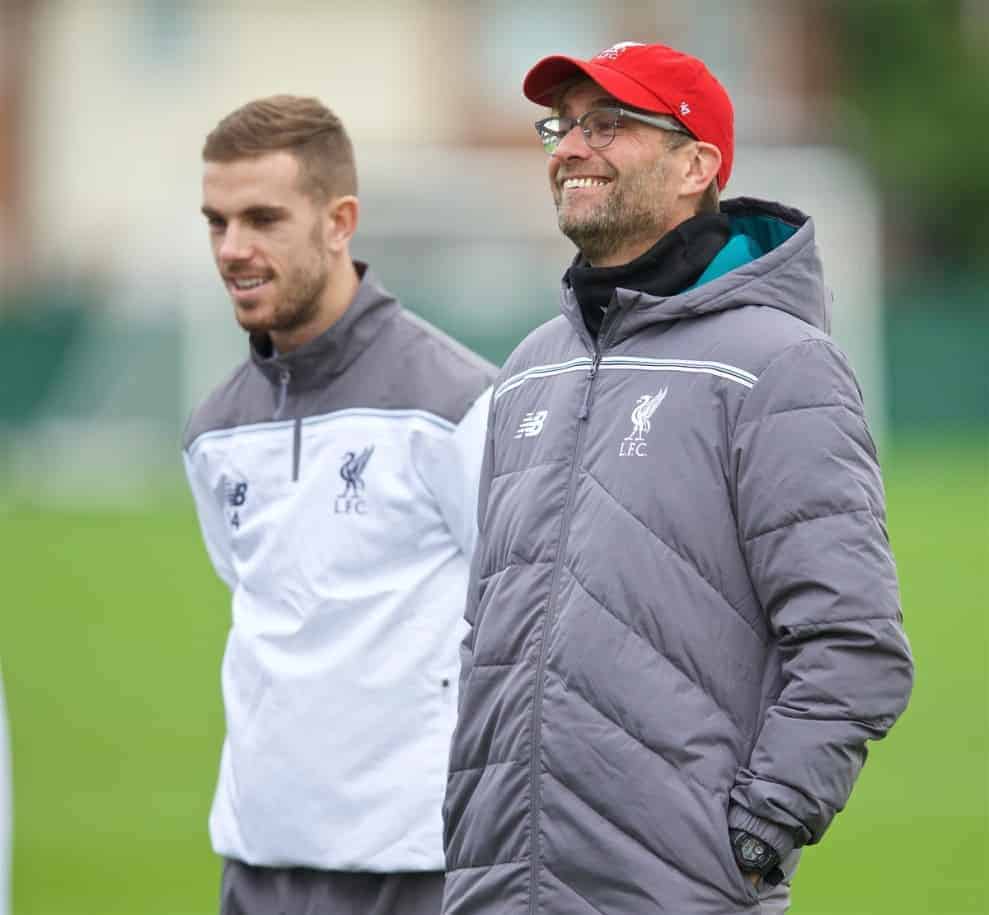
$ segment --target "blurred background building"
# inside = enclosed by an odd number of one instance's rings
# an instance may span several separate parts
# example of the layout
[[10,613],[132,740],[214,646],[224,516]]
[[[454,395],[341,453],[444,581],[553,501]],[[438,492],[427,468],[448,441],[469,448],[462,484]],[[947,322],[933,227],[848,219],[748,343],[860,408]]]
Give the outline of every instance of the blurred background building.
[[806,855],[794,894],[800,915],[986,913],[989,743],[987,609],[989,554],[989,169],[989,0],[244,0],[0,0],[0,572],[0,638],[14,769],[14,907],[17,915],[204,915],[215,910],[218,870],[204,831],[223,728],[217,671],[229,620],[229,597],[209,566],[179,471],[181,430],[190,407],[244,356],[246,343],[213,266],[200,208],[201,142],[220,117],[252,98],[281,91],[318,96],[341,115],[356,142],[363,214],[353,249],[411,307],[499,362],[528,330],[556,312],[559,279],[574,250],[558,233],[533,122],[540,112],[520,96],[522,75],[544,53],[590,55],[621,40],[663,41],[704,58],[735,100],[739,150],[727,194],[779,199],[813,215],[834,300],[834,332],[858,371],[882,454],[906,623],[917,661],[917,687],[905,718],[873,754],[851,801],[822,844]]
[[983,156],[989,133],[989,4],[981,0],[701,0],[678,2],[383,0],[318,3],[305,0],[1,0],[0,25],[0,468],[8,498],[115,500],[139,497],[176,469],[180,430],[188,409],[243,356],[244,344],[212,265],[199,207],[201,140],[221,116],[251,98],[280,91],[318,95],[341,115],[356,144],[364,212],[354,249],[408,305],[499,361],[529,328],[555,313],[558,280],[573,251],[557,231],[532,122],[539,113],[519,92],[524,71],[541,55],[556,51],[589,55],[621,39],[661,40],[704,58],[735,99],[739,151],[728,193],[781,199],[814,215],[835,300],[835,333],[857,367],[876,430],[985,423],[989,187]]

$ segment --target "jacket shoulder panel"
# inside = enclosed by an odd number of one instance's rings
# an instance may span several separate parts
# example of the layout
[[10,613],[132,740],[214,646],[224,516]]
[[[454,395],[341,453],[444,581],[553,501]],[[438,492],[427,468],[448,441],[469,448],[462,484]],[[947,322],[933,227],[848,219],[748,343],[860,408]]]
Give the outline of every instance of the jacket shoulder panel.
[[380,368],[386,390],[380,393],[385,408],[412,408],[426,411],[456,424],[461,420],[478,397],[493,381],[497,373],[495,366],[424,319],[403,308],[367,353],[367,357],[388,368]]
[[568,319],[563,315],[559,315],[535,328],[519,343],[506,360],[496,381],[500,383],[517,373],[541,364],[548,364],[572,356],[575,349],[579,349],[580,355],[590,355],[590,351],[581,344]]
[[495,367],[430,324],[402,309],[379,330],[375,338],[350,365],[344,373],[334,378],[332,383],[305,393],[297,408],[305,415],[320,415],[343,409],[366,408],[385,410],[416,410],[426,412],[455,425],[461,421],[472,405],[491,383],[496,373]]
[[215,387],[202,403],[192,411],[186,425],[183,437],[183,449],[188,450],[199,437],[206,433],[264,421],[270,418],[273,396],[267,382],[253,367],[248,359],[235,368],[228,378]]
[[[346,369],[326,383],[298,391],[289,388],[289,400],[282,419],[292,419],[327,414],[346,409],[365,408],[392,410],[413,409],[427,412],[457,425],[495,376],[495,367],[422,319],[400,310],[380,330],[377,336]],[[190,416],[182,443],[187,450],[202,434],[273,420],[277,390],[249,360],[243,361],[226,381],[220,384]]]
[[766,346],[760,354],[762,363],[756,370],[759,381],[747,397],[738,418],[739,424],[763,418],[768,415],[826,405],[845,408],[861,419],[865,419],[862,395],[857,379],[847,357],[830,337],[820,332],[805,334],[788,341],[775,341],[775,346]]
[[711,317],[721,325],[715,335],[721,343],[719,349],[724,353],[726,361],[745,368],[757,376],[779,356],[793,346],[810,340],[831,341],[830,336],[797,317],[772,307],[756,305],[745,305]]

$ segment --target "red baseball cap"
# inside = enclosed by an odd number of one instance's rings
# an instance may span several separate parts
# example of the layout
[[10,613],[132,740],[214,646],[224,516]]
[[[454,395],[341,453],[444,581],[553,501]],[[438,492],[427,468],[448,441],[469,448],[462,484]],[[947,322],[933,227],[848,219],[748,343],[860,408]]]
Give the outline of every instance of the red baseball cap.
[[719,188],[724,188],[731,173],[734,147],[733,108],[728,94],[702,61],[664,45],[621,42],[606,49],[589,60],[556,55],[544,58],[531,68],[524,80],[523,91],[526,97],[537,104],[552,106],[556,89],[571,78],[584,74],[621,102],[645,111],[672,115],[689,129],[696,138],[717,146],[723,156],[717,179]]

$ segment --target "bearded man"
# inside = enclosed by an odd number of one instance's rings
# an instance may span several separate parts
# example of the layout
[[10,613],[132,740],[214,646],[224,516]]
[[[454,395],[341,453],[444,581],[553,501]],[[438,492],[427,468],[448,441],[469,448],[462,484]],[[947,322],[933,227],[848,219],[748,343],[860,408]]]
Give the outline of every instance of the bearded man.
[[277,912],[329,915],[436,915],[442,894],[441,807],[456,700],[460,624],[475,533],[476,490],[492,367],[403,308],[349,252],[359,212],[353,149],[340,120],[316,99],[279,96],[251,102],[224,118],[205,140],[202,208],[216,265],[250,345],[249,357],[192,414],[185,436],[184,459],[209,555],[233,595],[232,623],[223,660],[222,681],[227,728],[209,826],[214,850],[224,858],[221,915],[272,915]]
[[526,97],[551,109],[537,124],[560,228],[580,250],[563,279],[560,316],[534,331],[510,357],[494,386],[479,499],[479,537],[469,592],[458,719],[444,810],[448,870],[444,915],[750,915],[785,912],[800,847],[817,842],[847,799],[866,756],[866,741],[883,737],[907,704],[913,667],[901,620],[895,567],[887,538],[882,483],[858,388],[846,359],[828,335],[828,302],[810,218],[793,208],[746,198],[719,203],[734,154],[732,105],[726,92],[701,61],[664,46],[624,42],[588,60],[553,55],[537,63],[523,82]]

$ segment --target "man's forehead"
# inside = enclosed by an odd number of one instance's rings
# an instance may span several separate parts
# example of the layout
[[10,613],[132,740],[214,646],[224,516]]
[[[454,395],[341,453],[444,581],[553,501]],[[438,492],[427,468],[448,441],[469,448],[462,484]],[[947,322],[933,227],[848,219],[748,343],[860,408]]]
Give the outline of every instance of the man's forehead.
[[278,151],[254,157],[246,157],[225,161],[208,161],[204,163],[203,180],[204,195],[209,196],[218,195],[240,199],[260,195],[268,197],[299,194],[299,162],[292,153]]
[[205,173],[232,178],[284,179],[297,177],[299,170],[299,160],[292,152],[280,150],[226,160],[209,160],[204,163]]

